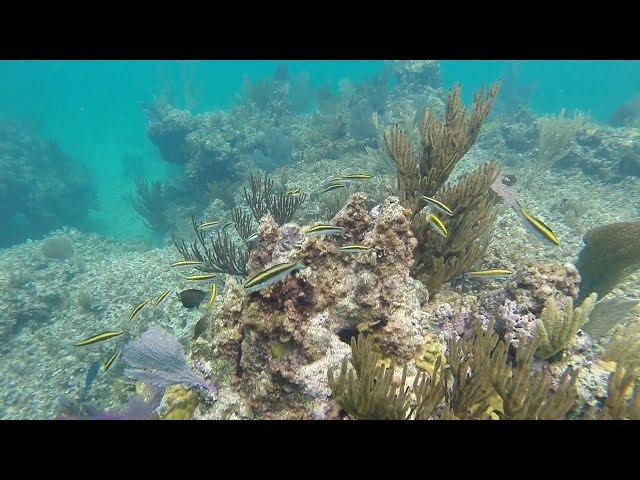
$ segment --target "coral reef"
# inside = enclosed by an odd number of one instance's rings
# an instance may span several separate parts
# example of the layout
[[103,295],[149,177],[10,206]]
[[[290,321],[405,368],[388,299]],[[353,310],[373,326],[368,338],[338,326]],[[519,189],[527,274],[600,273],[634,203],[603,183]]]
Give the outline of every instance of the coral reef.
[[586,174],[608,183],[618,183],[630,176],[640,178],[640,133],[637,128],[616,128],[591,122],[577,134],[574,147],[564,159],[559,162],[558,167],[575,167],[580,169]]
[[[364,322],[375,332],[377,347],[399,362],[406,362],[416,355],[424,342],[424,316],[419,308],[428,298],[425,289],[409,276],[415,240],[410,232],[405,210],[395,198],[388,199],[375,219],[367,213],[365,196],[356,193],[331,222],[347,229],[344,240],[327,237],[305,237],[297,226],[289,224],[279,228],[268,215],[262,218],[259,228],[259,246],[250,253],[249,272],[257,272],[271,265],[303,258],[307,268],[248,296],[233,282],[229,283],[214,335],[215,350],[235,366],[239,389],[248,397],[255,413],[268,419],[286,413],[289,418],[323,417],[326,412],[328,392],[326,374],[328,365],[337,364],[347,346],[339,340],[341,336],[347,341],[357,333],[358,325]],[[361,243],[370,247],[371,251],[357,254],[336,252],[338,242]]]
[[441,84],[441,77],[440,66],[438,62],[433,60],[398,60],[393,63],[395,77],[398,83],[398,88],[404,91],[416,91],[420,93],[424,92],[425,87],[439,88]]
[[640,124],[640,94],[636,94],[636,95],[622,103],[621,103],[611,115],[609,121],[610,124],[615,127],[638,127]]
[[[533,369],[533,357],[538,345],[536,341],[531,341],[517,350],[514,367],[509,360],[509,337],[502,341],[494,331],[494,321],[485,328],[477,321],[469,333],[460,339],[454,336],[449,339],[445,362],[437,360],[433,375],[419,374],[414,377],[412,390],[407,385],[407,365],[403,367],[401,379],[394,381],[392,363],[390,367],[379,365],[380,357],[373,350],[373,338],[360,335],[357,342],[353,339],[351,360],[354,370],[348,370],[348,361],[344,358],[338,379],[329,371],[329,382],[333,397],[349,415],[358,418],[393,419],[413,418],[424,419],[432,418],[485,419],[497,410],[497,417],[503,419],[563,419],[575,403],[578,369],[565,368],[555,388],[551,388],[551,380],[545,371]],[[443,399],[443,408],[437,408]]]
[[66,224],[80,226],[89,210],[96,207],[95,185],[86,167],[68,157],[55,142],[39,137],[37,133],[16,121],[0,119],[0,216],[3,220],[3,233],[0,239],[0,246],[8,246],[27,239],[40,237],[52,230]]

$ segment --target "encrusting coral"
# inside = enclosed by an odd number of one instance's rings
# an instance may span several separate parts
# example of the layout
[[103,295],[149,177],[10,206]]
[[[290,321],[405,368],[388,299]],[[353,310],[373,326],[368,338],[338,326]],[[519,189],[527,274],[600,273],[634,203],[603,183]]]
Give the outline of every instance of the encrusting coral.
[[160,420],[191,420],[198,402],[195,393],[190,389],[178,384],[167,387],[163,399],[160,416]]

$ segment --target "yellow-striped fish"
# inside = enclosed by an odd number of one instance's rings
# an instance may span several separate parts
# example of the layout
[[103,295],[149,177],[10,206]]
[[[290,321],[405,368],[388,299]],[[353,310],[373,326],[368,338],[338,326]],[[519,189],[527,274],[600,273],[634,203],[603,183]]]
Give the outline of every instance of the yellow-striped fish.
[[337,249],[339,252],[348,253],[353,253],[366,252],[370,250],[370,247],[362,245],[355,244],[353,245],[347,245],[340,247]]
[[208,280],[212,279],[216,277],[216,273],[210,273],[206,274],[199,274],[182,277],[186,280],[194,281],[203,280]]
[[324,192],[326,193],[327,192],[343,188],[347,187],[346,186],[346,185],[342,183],[334,183],[336,184],[331,184],[324,188],[323,191]]
[[221,229],[223,232],[228,226],[233,225],[236,223],[231,221],[230,222],[226,222]]
[[553,244],[558,245],[560,244],[559,240],[552,230],[539,219],[530,214],[527,210],[526,211],[518,201],[516,206],[513,207],[521,218],[527,230],[540,240],[545,240]]
[[262,289],[284,278],[291,272],[305,268],[302,258],[298,261],[278,264],[268,268],[255,275],[245,282],[244,287],[247,292],[254,292]]
[[74,344],[74,346],[83,346],[91,344],[110,339],[117,336],[122,335],[123,331],[106,331],[99,334],[89,337]]
[[454,214],[451,209],[443,203],[433,198],[425,196],[421,196],[421,199],[428,203],[432,207],[436,210],[444,214],[450,216]]
[[445,225],[439,217],[432,213],[427,213],[426,219],[434,228],[441,236],[446,237],[448,236],[448,232]]
[[512,271],[505,269],[487,269],[489,270],[465,272],[467,273],[463,274],[468,277],[479,278],[500,278],[512,275],[513,273]]
[[362,173],[356,173],[354,174],[348,174],[348,175],[332,177],[329,181],[330,182],[348,182],[356,180],[364,180],[372,178],[372,176],[368,174]]
[[346,228],[327,224],[321,224],[308,228],[305,232],[305,234],[310,235],[336,235],[344,233],[346,230]]
[[212,227],[222,223],[221,221],[207,221],[209,222],[204,222],[201,224],[199,226],[200,229],[204,229]]
[[106,372],[105,373],[111,368],[115,361],[118,357],[120,352],[119,350],[116,350],[107,360],[103,365],[103,372]]
[[212,284],[211,287],[211,292],[209,301],[206,309],[208,310],[212,306],[215,299],[217,295],[217,288],[216,284]]
[[140,303],[134,307],[129,316],[129,323],[137,313],[145,306],[151,301],[149,300],[145,300]]
[[153,307],[155,309],[167,299],[169,294],[171,291],[171,289],[169,289],[159,295],[154,302]]
[[201,261],[193,260],[181,260],[175,262],[170,265],[170,267],[189,266],[195,266],[200,265],[203,263]]
[[301,190],[299,187],[295,187],[290,189],[285,193],[290,196],[294,196],[299,194]]

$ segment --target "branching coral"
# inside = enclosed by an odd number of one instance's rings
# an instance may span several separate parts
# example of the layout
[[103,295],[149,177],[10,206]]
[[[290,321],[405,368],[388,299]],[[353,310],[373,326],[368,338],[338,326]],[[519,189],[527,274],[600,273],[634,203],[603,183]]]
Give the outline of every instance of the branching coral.
[[425,283],[430,292],[436,292],[445,283],[471,268],[482,257],[489,243],[483,235],[494,223],[496,217],[490,194],[490,188],[498,173],[498,165],[494,162],[490,162],[461,179],[454,187],[446,187],[439,195],[439,199],[454,211],[454,215],[447,220],[448,237],[441,237],[428,222],[424,213],[417,214],[412,221],[412,229],[418,240],[415,263],[413,274],[418,277],[426,276]]
[[585,247],[581,250],[576,265],[580,273],[582,280],[580,287],[580,298],[584,298],[592,292],[596,292],[601,298],[610,292],[627,276],[640,268],[640,221],[613,223],[592,229],[585,236]]
[[251,214],[242,209],[238,208],[234,208],[231,212],[231,217],[235,228],[240,237],[244,240],[251,236],[255,231],[256,227],[254,227],[253,223],[253,219]]
[[[453,335],[448,344],[447,360],[451,373],[451,384],[446,399],[452,413],[459,419],[470,419],[485,418],[491,397],[494,393],[484,369],[484,364],[486,360],[486,355],[492,349],[481,349],[490,342],[494,345],[498,340],[497,336],[492,336],[478,327],[472,336],[465,336],[460,340]],[[481,351],[484,355],[478,355]]]
[[[607,398],[598,416],[601,419],[614,419],[621,420],[625,419],[636,420],[640,420],[640,381],[638,378],[638,364],[619,362],[616,367],[616,370],[610,374],[607,390]],[[631,395],[627,392],[632,389]]]
[[[481,377],[477,380],[465,379],[466,384],[476,386],[467,396],[466,405],[486,405],[491,395],[487,387],[490,386],[501,399],[503,407],[502,419],[562,419],[575,403],[578,370],[568,368],[564,371],[556,388],[553,392],[544,371],[532,371],[533,358],[538,344],[536,340],[530,341],[518,349],[514,366],[509,359],[509,347],[511,339],[500,340],[497,334],[493,332],[494,324],[493,320],[484,331],[481,322],[476,322],[470,339],[461,341],[460,347],[468,375]],[[477,407],[472,413],[479,416],[484,411]],[[459,416],[461,412],[453,410]],[[455,351],[449,354],[456,356]]]
[[603,360],[627,363],[635,363],[640,364],[640,317],[637,317],[626,325],[620,324],[615,328],[611,339],[602,356]]
[[216,237],[210,237],[209,246],[206,240],[205,231],[199,227],[192,216],[192,223],[196,237],[196,241],[188,245],[184,240],[179,243],[172,237],[173,242],[176,248],[185,260],[196,260],[204,263],[194,268],[204,272],[219,273],[225,273],[233,275],[245,276],[248,274],[246,266],[249,258],[248,252],[244,249],[237,247],[226,232],[216,231]]
[[274,181],[266,173],[263,181],[261,176],[250,174],[250,189],[244,188],[244,193],[245,199],[254,214],[254,218],[258,221],[269,212],[280,226],[292,220],[294,214],[306,198],[306,194],[303,193],[296,196],[288,195],[283,191],[274,192]]
[[135,181],[137,197],[129,194],[129,199],[133,207],[144,220],[147,227],[152,230],[158,232],[167,232],[169,225],[166,215],[167,202],[162,190],[160,181],[155,181],[150,184],[142,178],[136,177]]
[[[456,164],[471,147],[478,137],[482,125],[492,106],[500,86],[499,80],[491,86],[485,96],[484,84],[479,92],[475,92],[471,115],[467,115],[466,107],[462,106],[460,96],[460,85],[456,85],[448,94],[444,119],[439,119],[431,109],[425,108],[418,128],[421,140],[420,153],[416,155],[410,134],[396,126],[383,133],[383,140],[387,151],[396,163],[400,198],[403,205],[411,210],[414,219],[412,226],[419,244],[413,274],[418,277],[427,276],[426,282],[430,291],[438,291],[443,283],[450,280],[468,268],[480,258],[487,244],[479,238],[493,223],[495,216],[489,192],[498,174],[498,165],[492,162],[466,176],[455,187],[444,187]],[[450,233],[446,238],[438,236],[421,212],[421,196],[436,197],[453,210],[453,216],[446,222]]]
[[421,151],[416,157],[410,136],[397,126],[385,132],[383,136],[387,151],[397,164],[400,189],[400,198],[403,205],[411,209],[414,214],[419,210],[420,195],[434,196],[446,182],[457,163],[476,141],[483,123],[491,108],[500,87],[500,82],[498,81],[489,88],[485,98],[484,84],[479,92],[474,92],[474,101],[471,116],[467,116],[466,108],[461,103],[459,83],[449,92],[443,121],[430,109],[425,107],[419,126],[421,141]]
[[556,163],[567,155],[571,149],[572,144],[578,132],[582,127],[585,121],[585,116],[580,112],[576,112],[573,118],[565,118],[565,109],[562,109],[558,116],[546,116],[541,118],[538,122],[540,130],[539,137],[537,157],[533,170],[527,179],[528,184],[539,177],[540,173],[546,171]]
[[[352,364],[355,370],[349,370],[347,359],[343,361],[338,379],[329,371],[329,385],[336,400],[346,412],[357,418],[410,418],[423,419],[432,418],[444,398],[444,408],[439,410],[438,418],[475,419],[489,419],[491,409],[497,410],[501,419],[562,419],[574,405],[576,396],[576,385],[579,369],[566,368],[554,389],[543,370],[533,370],[534,353],[539,345],[535,339],[518,349],[514,363],[509,357],[510,337],[502,341],[494,331],[493,320],[485,330],[480,322],[475,323],[472,332],[459,339],[453,336],[448,343],[447,364],[438,359],[432,376],[421,372],[415,377],[412,388],[416,400],[411,402],[406,385],[406,365],[400,382],[394,385],[392,379],[393,364],[389,369],[379,364],[381,356],[373,351],[373,339],[360,335],[357,342],[352,338]],[[411,403],[413,407],[407,416],[406,409]]]
[[[484,343],[484,358],[488,360],[488,377],[493,387],[502,400],[503,408],[503,419],[562,419],[574,404],[576,395],[576,386],[579,370],[568,368],[562,374],[555,390],[551,394],[549,383],[543,371],[532,371],[533,358],[538,345],[537,339],[533,339],[518,349],[514,367],[509,364],[509,349],[510,337],[504,341],[498,342],[493,350],[485,348],[495,343]],[[495,333],[488,336],[495,339]]]
[[570,346],[578,329],[587,322],[597,299],[597,295],[593,292],[580,306],[574,309],[573,299],[570,297],[563,297],[558,300],[553,297],[549,297],[546,301],[538,323],[538,334],[540,338],[540,345],[536,355],[540,359],[549,359],[562,350]]
[[407,370],[405,364],[399,389],[393,382],[394,366],[387,367],[379,363],[381,355],[373,351],[373,342],[372,337],[359,334],[357,341],[352,336],[351,343],[352,353],[351,362],[354,370],[348,368],[347,358],[343,360],[339,376],[335,379],[333,371],[329,370],[329,384],[333,396],[343,409],[355,417],[361,419],[406,419],[411,399],[408,387],[405,387]]

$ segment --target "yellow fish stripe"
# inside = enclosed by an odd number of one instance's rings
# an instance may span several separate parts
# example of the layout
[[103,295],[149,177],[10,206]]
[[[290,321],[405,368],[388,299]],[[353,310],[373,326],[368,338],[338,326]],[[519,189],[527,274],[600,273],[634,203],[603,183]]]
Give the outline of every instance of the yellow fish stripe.
[[325,193],[330,191],[342,188],[345,188],[346,185],[341,183],[336,183],[338,184],[332,184],[323,189],[323,193],[324,191]]
[[294,187],[286,192],[287,195],[295,195],[299,194],[301,189],[298,187]]
[[427,220],[434,228],[439,234],[445,237],[449,236],[445,225],[439,217],[432,213],[427,213]]
[[203,280],[208,280],[212,279],[216,277],[216,273],[212,273],[208,274],[200,274],[183,277],[186,280],[194,281]]
[[346,228],[327,224],[321,224],[308,228],[305,232],[306,234],[327,235],[344,233],[346,230]]
[[137,313],[145,306],[150,302],[150,300],[146,300],[142,302],[134,307],[129,316],[129,323]]
[[539,219],[535,217],[522,207],[522,206],[518,201],[518,211],[525,222],[529,230],[537,237],[541,239],[545,239],[556,245],[560,245],[559,239],[551,229]]
[[169,289],[159,295],[154,302],[153,306],[154,310],[159,304],[163,302],[164,299],[168,296],[171,291],[171,289]]
[[443,203],[433,198],[425,196],[421,196],[422,199],[428,203],[437,210],[449,216],[453,215],[453,213],[451,209]]
[[339,178],[342,180],[351,180],[368,179],[372,178],[372,176],[368,174],[362,173],[358,173],[354,174],[349,174]]
[[106,331],[101,333],[87,338],[78,342],[74,343],[74,346],[83,346],[91,344],[110,339],[117,336],[122,335],[123,331]]
[[207,310],[211,307],[217,295],[217,288],[216,284],[212,284],[211,287],[211,293],[209,301],[207,306]]
[[185,266],[194,266],[202,264],[202,262],[201,261],[193,260],[181,260],[171,264],[170,267]]
[[291,272],[305,268],[305,266],[302,260],[299,260],[295,262],[283,263],[275,265],[266,269],[250,278],[244,285],[244,288],[250,292],[259,290],[285,277]]
[[120,353],[119,350],[116,350],[103,365],[103,372],[107,372],[111,367]]

